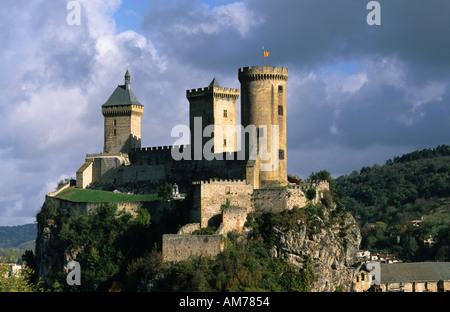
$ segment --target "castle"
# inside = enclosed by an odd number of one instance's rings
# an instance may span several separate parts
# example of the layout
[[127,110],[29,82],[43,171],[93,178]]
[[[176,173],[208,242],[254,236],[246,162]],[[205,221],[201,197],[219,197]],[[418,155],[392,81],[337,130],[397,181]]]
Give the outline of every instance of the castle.
[[[221,233],[235,229],[241,232],[248,212],[257,207],[265,208],[290,209],[295,205],[302,207],[306,205],[306,197],[300,186],[288,186],[287,173],[286,116],[286,83],[288,79],[288,69],[283,67],[253,66],[238,69],[238,79],[241,85],[240,89],[221,87],[215,77],[207,87],[185,91],[189,105],[190,144],[158,147],[141,147],[141,119],[145,108],[131,91],[131,77],[127,69],[124,85],[119,85],[101,108],[104,119],[104,144],[103,153],[87,154],[84,163],[76,173],[76,185],[80,188],[127,188],[134,191],[149,192],[166,182],[177,184],[180,192],[193,194],[193,206],[191,220],[196,224],[193,228],[205,228],[218,217],[222,218]],[[179,259],[179,243],[185,250],[189,243],[197,244],[198,238],[186,238],[180,243],[182,236],[163,235],[163,253],[166,259]],[[210,239],[206,250],[201,248],[197,253],[211,252],[221,239]],[[241,126],[237,120],[237,99],[241,96]],[[327,183],[315,186],[319,196],[322,191],[328,188]],[[220,208],[228,200],[231,206],[226,212]],[[236,141],[240,131],[241,145],[240,150]],[[186,226],[179,234],[185,234],[190,226]]]

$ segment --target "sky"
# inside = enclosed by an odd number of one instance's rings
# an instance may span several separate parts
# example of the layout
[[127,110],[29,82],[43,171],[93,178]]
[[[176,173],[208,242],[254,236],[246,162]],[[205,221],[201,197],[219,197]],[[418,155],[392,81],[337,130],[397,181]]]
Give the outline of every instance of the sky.
[[214,1],[178,0],[78,0],[79,13],[64,0],[2,0],[0,15],[0,111],[0,227],[33,223],[47,193],[52,192],[61,179],[74,178],[87,153],[98,153],[103,151],[103,119],[101,108],[118,84],[123,84],[127,65],[131,75],[131,89],[145,108],[142,120],[142,147],[170,145],[178,139],[171,137],[171,129],[178,124],[188,124],[188,103],[185,90],[207,86],[215,76],[223,87],[240,88],[237,74],[240,67],[261,65],[262,46],[271,53],[264,61],[266,66],[283,66],[289,69],[287,88],[287,152],[288,172],[306,178],[313,172],[326,169],[335,177],[376,164],[384,164],[386,160],[413,151],[450,143],[450,0],[378,0],[380,25],[369,25],[366,17],[374,11],[366,6],[370,0],[218,0]]

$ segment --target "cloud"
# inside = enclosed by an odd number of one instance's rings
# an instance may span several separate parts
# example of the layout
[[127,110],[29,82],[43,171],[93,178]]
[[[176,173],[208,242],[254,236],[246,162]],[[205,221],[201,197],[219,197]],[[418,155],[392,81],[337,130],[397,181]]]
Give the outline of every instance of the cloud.
[[1,76],[2,89],[0,93],[0,120],[4,130],[0,134],[0,150],[2,156],[0,190],[0,225],[14,223],[29,222],[42,203],[46,192],[52,191],[61,177],[74,177],[75,171],[81,164],[87,152],[101,152],[103,143],[102,130],[102,117],[99,108],[105,102],[116,85],[120,84],[130,57],[136,65],[145,64],[146,70],[164,70],[164,62],[159,59],[152,42],[132,31],[116,33],[114,20],[110,17],[122,1],[80,1],[82,12],[80,26],[69,26],[66,22],[66,1],[51,2],[47,1],[6,1],[0,14],[0,28],[9,27],[0,36],[2,47],[0,64],[7,74]]
[[255,14],[247,9],[244,3],[236,3],[238,2],[212,8],[205,4],[201,4],[200,8],[187,11],[185,15],[174,23],[167,30],[176,34],[189,36],[196,35],[203,35],[220,34],[221,32],[225,32],[229,29],[236,31],[241,37],[247,37],[253,25],[258,25],[261,21]]

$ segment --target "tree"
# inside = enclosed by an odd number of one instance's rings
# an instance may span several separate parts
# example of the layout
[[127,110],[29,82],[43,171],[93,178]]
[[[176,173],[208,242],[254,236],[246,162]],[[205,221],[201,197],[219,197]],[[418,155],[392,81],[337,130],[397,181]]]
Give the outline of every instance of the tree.
[[160,185],[157,189],[158,200],[164,201],[170,199],[172,194],[173,188],[173,186],[169,183],[167,182],[162,185]]
[[326,181],[330,182],[332,179],[330,172],[329,172],[326,170],[322,170],[317,173],[317,177],[319,181]]
[[316,198],[316,191],[315,187],[311,187],[306,190],[306,194],[305,195],[308,200],[312,200]]
[[[117,211],[117,204],[106,204],[98,208],[96,213],[88,215],[76,214],[68,219],[66,223],[62,225],[59,237],[68,250],[78,250],[76,261],[79,261],[82,271],[82,283],[78,286],[73,286],[67,290],[89,291],[108,290],[115,277],[123,270],[130,259],[127,257],[134,257],[143,250],[139,250],[144,245],[142,241],[146,236],[150,222],[150,215],[146,209],[139,209],[136,218],[133,218],[131,214],[123,211]],[[62,285],[66,284],[62,275],[58,281]]]
[[41,283],[31,283],[34,273],[30,268],[26,267],[21,270],[15,274],[8,276],[9,266],[0,266],[0,292],[40,292],[44,291],[42,287]]
[[221,211],[223,211],[231,207],[231,203],[229,198],[226,198],[226,202],[220,206]]

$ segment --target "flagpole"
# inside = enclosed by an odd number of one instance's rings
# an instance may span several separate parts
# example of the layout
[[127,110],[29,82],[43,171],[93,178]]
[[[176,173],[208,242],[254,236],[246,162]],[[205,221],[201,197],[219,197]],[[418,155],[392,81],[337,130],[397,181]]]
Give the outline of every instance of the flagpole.
[[262,65],[264,68],[264,46],[262,46]]

